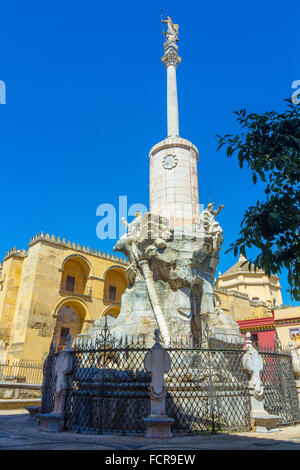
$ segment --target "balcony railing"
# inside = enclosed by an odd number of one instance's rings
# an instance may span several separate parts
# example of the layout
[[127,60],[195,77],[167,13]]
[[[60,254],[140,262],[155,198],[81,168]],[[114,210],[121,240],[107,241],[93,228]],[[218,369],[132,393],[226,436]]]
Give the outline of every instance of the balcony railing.
[[118,305],[122,304],[121,303],[121,296],[117,296],[115,299],[107,297],[104,297],[102,298],[103,302]]
[[74,286],[69,284],[67,281],[63,281],[60,286],[60,291],[62,292],[66,292],[79,295],[91,296],[92,295],[92,291],[91,287],[87,287],[87,285],[85,284],[81,284],[77,283],[76,282]]

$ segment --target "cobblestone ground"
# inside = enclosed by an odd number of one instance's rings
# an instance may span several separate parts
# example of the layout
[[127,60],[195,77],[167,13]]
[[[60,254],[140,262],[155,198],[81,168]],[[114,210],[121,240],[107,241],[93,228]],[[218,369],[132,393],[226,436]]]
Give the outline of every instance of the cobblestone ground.
[[108,436],[65,433],[48,433],[39,431],[38,424],[29,415],[26,410],[0,410],[0,450],[128,450],[213,450],[300,450],[300,424],[293,426],[280,428],[278,432],[260,433],[234,433],[228,434],[222,433],[214,435],[176,436],[169,440],[149,440],[143,437],[125,436]]

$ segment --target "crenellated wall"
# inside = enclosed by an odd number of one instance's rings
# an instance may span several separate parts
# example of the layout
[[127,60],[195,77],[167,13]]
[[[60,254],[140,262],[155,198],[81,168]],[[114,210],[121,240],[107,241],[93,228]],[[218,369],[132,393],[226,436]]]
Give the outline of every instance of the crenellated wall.
[[[99,317],[104,314],[118,315],[120,307],[120,298],[128,284],[125,274],[128,263],[124,258],[106,253],[73,243],[52,235],[40,233],[31,239],[27,251],[14,248],[7,253],[1,266],[0,276],[0,341],[5,350],[2,359],[19,360],[43,360],[49,350],[53,337],[60,338],[60,328],[65,327],[65,322],[58,323],[59,313],[67,306],[75,311],[77,315],[77,326],[69,325],[71,332],[77,331],[80,326],[82,333]],[[116,299],[109,299],[109,282],[116,290],[117,294]],[[74,285],[71,290],[67,280],[68,276],[74,279]]]

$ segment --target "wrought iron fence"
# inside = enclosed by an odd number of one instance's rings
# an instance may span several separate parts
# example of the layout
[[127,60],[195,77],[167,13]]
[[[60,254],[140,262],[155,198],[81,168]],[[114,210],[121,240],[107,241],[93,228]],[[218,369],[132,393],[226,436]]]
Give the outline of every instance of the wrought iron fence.
[[265,400],[265,409],[271,414],[275,414],[281,417],[279,425],[292,425],[300,422],[300,412],[298,396],[292,366],[292,361],[290,351],[284,349],[276,334],[273,347],[264,347],[258,344],[258,349],[263,360],[264,366],[262,374],[262,381],[264,386]]
[[43,376],[42,363],[31,362],[27,361],[8,361],[0,362],[0,382],[7,383],[17,383],[38,384],[42,383]]
[[[106,325],[96,341],[81,342],[72,353],[73,357],[74,371],[69,377],[64,428],[66,431],[71,430],[102,433],[106,432],[143,433],[146,428],[143,419],[150,415],[149,384],[152,376],[144,371],[144,357],[149,348],[146,347],[143,338],[117,339],[112,337]],[[167,350],[171,356],[172,366],[165,380],[168,387],[166,402],[167,414],[174,419],[171,431],[187,433],[206,431],[216,432],[221,429],[250,429],[250,400],[248,388],[248,378],[242,366],[243,351],[232,347],[225,350],[194,347],[188,337],[183,341],[177,339]]]
[[[77,342],[76,346],[70,353],[73,358],[73,371],[68,377],[65,411],[64,431],[107,433],[143,433],[146,429],[144,420],[150,413],[149,385],[152,377],[144,369],[144,357],[148,349],[143,338],[117,339],[110,334],[106,325],[96,340]],[[174,433],[183,433],[187,434],[206,431],[213,433],[223,430],[250,430],[250,412],[249,377],[243,368],[242,362],[245,351],[233,345],[226,347],[208,341],[196,347],[192,345],[189,339],[182,341],[177,339],[167,350],[171,357],[172,364],[171,369],[165,378],[167,384],[166,411],[168,416],[174,419],[171,429]],[[264,370],[262,377],[265,389],[265,408],[269,413],[281,415],[281,424],[292,424],[300,421],[300,414],[295,381],[293,375],[290,354],[276,349],[260,350],[264,363]],[[45,379],[43,385],[42,413],[52,411],[54,402],[55,370],[56,353],[51,353],[45,365]]]
[[245,430],[250,428],[250,412],[249,379],[242,366],[243,351],[235,349],[185,348],[171,348],[167,350],[171,356],[172,366],[165,381],[168,385],[167,402],[167,415],[175,420],[171,431],[189,433],[207,431],[214,433],[219,430]]
[[80,432],[86,431],[99,433],[112,432],[132,432],[137,433],[146,431],[143,419],[150,414],[150,404],[148,387],[152,377],[144,371],[144,357],[149,348],[146,348],[143,338],[117,339],[109,334],[107,327],[105,327],[95,343],[91,341],[83,343],[71,353],[73,355],[74,373],[70,376],[67,393],[64,429]]

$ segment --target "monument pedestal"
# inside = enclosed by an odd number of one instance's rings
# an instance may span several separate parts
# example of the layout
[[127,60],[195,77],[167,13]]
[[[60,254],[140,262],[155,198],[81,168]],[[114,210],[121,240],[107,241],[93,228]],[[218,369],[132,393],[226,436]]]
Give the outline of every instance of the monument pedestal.
[[168,439],[172,438],[172,433],[170,427],[174,420],[165,415],[151,415],[144,419],[146,426],[146,430],[145,437],[152,439]]

